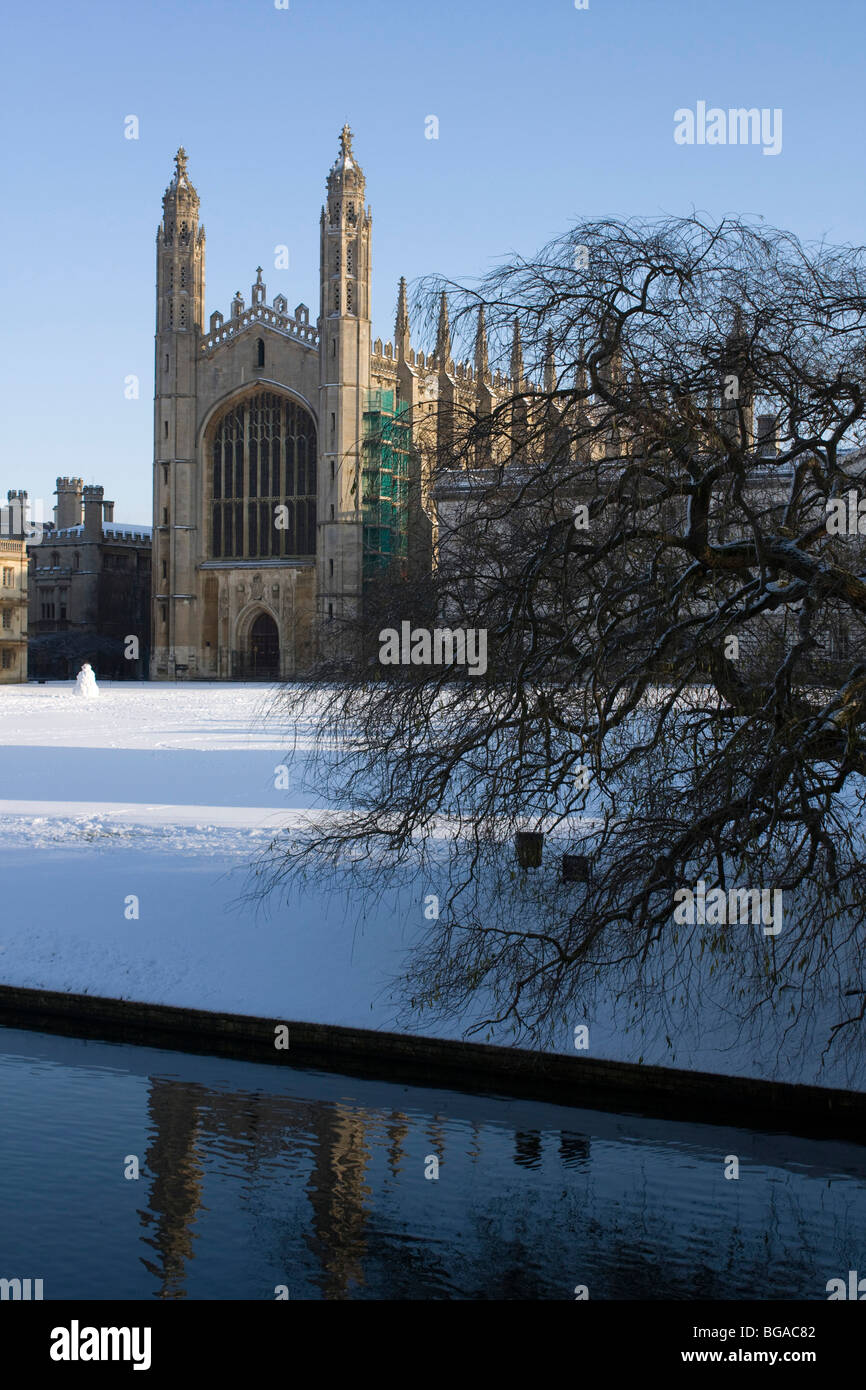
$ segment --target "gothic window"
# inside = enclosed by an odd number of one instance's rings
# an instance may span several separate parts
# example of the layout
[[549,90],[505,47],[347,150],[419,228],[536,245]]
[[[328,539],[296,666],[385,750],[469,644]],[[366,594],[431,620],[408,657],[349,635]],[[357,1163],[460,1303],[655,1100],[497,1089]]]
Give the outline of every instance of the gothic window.
[[265,363],[265,345],[263,339],[259,338],[256,344],[256,365],[259,367],[264,367]]
[[353,313],[353,288],[351,284],[347,285],[346,298],[346,312],[349,314]]
[[169,276],[169,290],[173,292],[175,285],[175,269],[173,264],[170,269]]
[[288,558],[315,554],[317,433],[312,418],[303,407],[274,393],[261,391],[223,415],[216,428],[211,450],[211,553],[214,558]]
[[347,275],[352,276],[354,275],[354,260],[353,249],[351,246],[347,248],[346,259],[346,271]]
[[186,280],[186,271],[185,267],[181,267],[180,272],[180,288],[183,289],[185,288]]
[[180,328],[186,328],[186,301],[181,299],[180,308]]
[[340,290],[339,285],[335,285],[334,290],[334,311],[339,313],[340,309]]

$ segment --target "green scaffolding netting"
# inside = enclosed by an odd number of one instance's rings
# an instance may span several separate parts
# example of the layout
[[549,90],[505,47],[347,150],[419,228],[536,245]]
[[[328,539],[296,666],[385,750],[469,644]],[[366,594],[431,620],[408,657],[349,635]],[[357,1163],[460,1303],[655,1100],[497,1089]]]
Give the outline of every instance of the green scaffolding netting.
[[362,480],[363,536],[363,576],[365,582],[384,571],[395,569],[405,577],[408,560],[408,500],[411,430],[407,404],[396,402],[394,390],[372,390],[367,392],[363,420],[364,424]]

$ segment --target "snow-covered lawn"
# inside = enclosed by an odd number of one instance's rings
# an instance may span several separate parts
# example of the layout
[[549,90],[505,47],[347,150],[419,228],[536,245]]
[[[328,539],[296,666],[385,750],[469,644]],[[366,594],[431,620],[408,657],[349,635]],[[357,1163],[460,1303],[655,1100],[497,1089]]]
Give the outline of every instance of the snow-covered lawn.
[[[285,728],[287,712],[272,709],[273,692],[254,685],[102,684],[98,701],[77,699],[72,683],[0,687],[0,983],[360,1027],[396,1029],[397,998],[390,983],[404,965],[409,946],[424,930],[424,884],[368,905],[355,892],[306,894],[258,912],[245,897],[249,867],[277,830],[315,803],[301,791],[298,770],[310,731]],[[674,1052],[617,1032],[603,1012],[590,1018],[591,1055],[785,1079],[846,1084],[839,1069],[804,1075],[802,1067],[740,1047],[727,1029],[682,1034]],[[458,1037],[462,1029],[428,1022],[417,1019],[412,1030]],[[289,766],[291,791],[275,789],[275,768]],[[572,1026],[563,1033],[562,1051],[572,1047]],[[489,1039],[507,1044],[505,1033]],[[137,920],[129,904],[138,899]]]
[[[259,912],[245,899],[249,866],[278,830],[311,805],[310,796],[275,789],[275,768],[296,766],[306,743],[294,728],[288,741],[268,713],[273,693],[254,685],[102,684],[98,701],[76,698],[72,683],[0,687],[0,881],[4,885],[0,923],[0,982],[355,1026],[392,1027],[393,1011],[381,991],[401,965],[414,914],[404,922],[385,910],[358,925],[361,904],[321,896]],[[128,916],[131,896],[138,898],[138,918]]]

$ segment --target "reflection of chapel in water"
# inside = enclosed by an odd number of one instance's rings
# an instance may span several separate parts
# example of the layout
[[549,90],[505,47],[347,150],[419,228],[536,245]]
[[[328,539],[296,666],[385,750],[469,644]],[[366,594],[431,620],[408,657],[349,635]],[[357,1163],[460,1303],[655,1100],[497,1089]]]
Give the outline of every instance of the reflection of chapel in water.
[[[290,1298],[302,1297],[299,1275],[309,1297],[311,1283],[325,1300],[351,1299],[363,1290],[376,1296],[384,1267],[391,1287],[405,1279],[406,1290],[440,1273],[436,1251],[411,1258],[399,1267],[392,1264],[394,1250],[388,1216],[393,1188],[421,1185],[421,1201],[428,1196],[421,1155],[434,1154],[443,1162],[461,1156],[442,1113],[416,1113],[412,1119],[401,1110],[245,1091],[224,1091],[199,1084],[151,1077],[148,1106],[151,1137],[141,1175],[150,1185],[147,1210],[139,1213],[148,1254],[142,1261],[158,1283],[158,1298],[184,1299],[193,1280],[197,1224],[208,1210],[210,1193],[219,1219],[219,1186],[228,1174],[244,1188],[244,1201],[259,1217],[274,1277],[273,1286],[261,1288],[262,1299],[274,1298],[276,1284],[287,1284]],[[589,1170],[591,1141],[582,1133],[528,1128],[502,1132],[514,1168],[538,1169],[554,1151],[562,1172]],[[497,1256],[503,1297],[525,1296],[519,1245],[500,1245]],[[203,1297],[235,1298],[231,1253],[219,1273],[219,1283]],[[472,1167],[483,1162],[483,1127],[472,1123],[466,1155]],[[490,1237],[487,1215],[476,1233],[481,1244]],[[299,1253],[303,1245],[314,1258],[314,1266]]]
[[[325,1299],[349,1297],[353,1284],[362,1284],[371,1191],[365,1177],[371,1159],[367,1115],[359,1108],[242,1092],[222,1092],[195,1084],[151,1078],[148,1110],[153,1137],[145,1156],[143,1178],[150,1178],[149,1209],[139,1214],[147,1233],[142,1237],[157,1255],[143,1260],[148,1270],[160,1281],[159,1297],[171,1299],[186,1297],[188,1262],[195,1258],[194,1227],[200,1210],[205,1209],[203,1152],[213,1150],[213,1140],[237,1141],[237,1153],[257,1164],[299,1145],[312,1162],[306,1185],[312,1218],[306,1241],[322,1269],[318,1282]],[[388,1125],[390,1166],[396,1173],[402,1156],[401,1141],[409,1127],[399,1115]],[[286,1269],[286,1280],[291,1295],[291,1271]],[[247,1175],[251,1184],[256,1180],[255,1168]],[[226,1269],[227,1286],[232,1272]]]

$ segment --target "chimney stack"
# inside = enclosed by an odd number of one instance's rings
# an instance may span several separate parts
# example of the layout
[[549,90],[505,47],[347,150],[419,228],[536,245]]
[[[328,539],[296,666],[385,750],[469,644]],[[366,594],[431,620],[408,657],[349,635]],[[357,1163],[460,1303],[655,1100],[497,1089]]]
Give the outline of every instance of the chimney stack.
[[84,514],[84,533],[85,539],[99,541],[102,537],[103,498],[104,490],[103,486],[91,485],[83,488]]
[[16,538],[23,538],[25,524],[28,519],[27,514],[28,494],[26,490],[8,490],[7,495],[8,506],[0,508],[0,535]]

